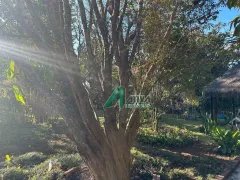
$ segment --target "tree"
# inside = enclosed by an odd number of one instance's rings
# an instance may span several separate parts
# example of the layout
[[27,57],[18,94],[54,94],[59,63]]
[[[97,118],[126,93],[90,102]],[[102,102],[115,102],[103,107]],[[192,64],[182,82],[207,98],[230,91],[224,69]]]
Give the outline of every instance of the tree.
[[[0,34],[1,39],[0,52],[2,58],[15,61],[20,73],[16,73],[17,83],[24,89],[33,89],[42,99],[41,103],[50,108],[57,109],[66,122],[72,133],[72,138],[76,145],[80,154],[97,180],[126,180],[130,179],[131,156],[130,151],[140,125],[140,110],[120,108],[116,106],[104,110],[104,126],[101,127],[92,98],[98,96],[98,102],[103,106],[111,94],[115,84],[124,86],[128,96],[131,84],[134,93],[148,93],[152,88],[154,82],[169,72],[175,71],[178,66],[173,66],[176,58],[171,61],[165,61],[170,59],[166,52],[171,48],[172,32],[177,30],[174,26],[177,12],[181,12],[182,1],[165,1],[169,5],[166,9],[167,14],[161,27],[161,40],[158,44],[158,50],[145,59],[145,54],[150,55],[147,51],[141,51],[140,42],[144,45],[149,41],[141,41],[141,36],[145,35],[142,30],[144,9],[152,6],[146,2],[140,1],[100,0],[77,1],[63,0],[11,0],[7,1],[1,1],[0,22],[1,29]],[[156,61],[149,58],[161,54],[161,59]],[[133,73],[134,69],[139,69],[139,73]],[[205,5],[200,3],[198,7]],[[150,84],[148,80],[153,78]],[[162,59],[164,63],[160,65]]]
[[[39,96],[45,99],[42,103],[56,108],[64,118],[73,135],[75,143],[81,156],[89,167],[95,178],[100,180],[125,179],[129,179],[131,163],[130,150],[140,124],[139,109],[130,110],[112,107],[104,110],[104,128],[101,127],[98,119],[95,115],[95,110],[91,100],[91,90],[96,90],[102,106],[112,93],[112,78],[113,66],[118,66],[118,83],[126,88],[127,93],[131,76],[131,69],[132,63],[135,58],[139,44],[142,21],[143,1],[123,1],[118,0],[110,1],[95,1],[97,0],[85,1],[54,0],[48,1],[39,0],[35,1],[27,0],[13,1],[1,1],[1,29],[1,57],[10,60],[14,60],[20,71],[18,75],[18,83],[25,87],[30,87],[37,91]],[[37,73],[42,69],[47,69],[52,72],[56,83],[54,88],[49,88],[43,73]],[[84,69],[85,73],[80,70]]]
[[[145,59],[150,59],[153,68],[156,69],[147,83],[149,87],[154,87],[152,94],[154,94],[155,110],[159,112],[160,115],[166,111],[166,106],[169,102],[175,96],[179,96],[179,93],[184,94],[188,98],[197,94],[202,93],[203,88],[209,83],[227,70],[229,62],[235,58],[231,49],[226,48],[226,40],[229,34],[220,32],[221,24],[214,25],[210,22],[216,19],[218,12],[219,3],[212,1],[206,1],[202,0],[195,4],[188,1],[181,4],[176,12],[174,20],[172,24],[172,30],[167,42],[164,42],[164,35],[163,31],[166,23],[168,23],[168,18],[172,15],[167,12],[171,12],[171,4],[163,1],[154,1],[152,5],[148,7],[146,17],[144,20],[144,34],[145,40],[143,48]],[[143,72],[138,72],[139,80],[144,79],[146,72],[143,67]]]

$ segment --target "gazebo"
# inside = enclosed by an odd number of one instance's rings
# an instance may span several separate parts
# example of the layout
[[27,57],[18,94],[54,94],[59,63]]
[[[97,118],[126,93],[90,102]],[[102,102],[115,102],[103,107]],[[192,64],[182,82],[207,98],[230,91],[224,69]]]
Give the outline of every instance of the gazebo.
[[221,76],[211,83],[206,87],[205,88],[205,93],[211,97],[211,118],[216,121],[217,117],[218,110],[217,105],[217,97],[221,97],[219,96],[230,98],[232,101],[232,110],[234,117],[236,114],[236,104],[235,106],[236,98],[237,100],[240,96],[240,65],[237,65],[230,69]]

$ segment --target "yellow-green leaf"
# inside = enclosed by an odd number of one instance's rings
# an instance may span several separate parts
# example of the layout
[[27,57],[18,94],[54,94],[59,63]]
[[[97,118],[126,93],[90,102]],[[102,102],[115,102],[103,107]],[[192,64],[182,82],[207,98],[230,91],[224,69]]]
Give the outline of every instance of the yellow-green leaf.
[[11,158],[7,153],[6,157],[6,161],[9,162],[11,161]]
[[7,74],[8,80],[10,80],[14,77],[15,71],[15,62],[12,60],[11,59],[9,66],[9,68],[7,70]]
[[16,100],[20,102],[25,105],[26,104],[24,99],[23,96],[23,95],[20,90],[16,85],[13,85],[13,88]]
[[18,166],[18,171],[22,170],[21,169],[20,163]]

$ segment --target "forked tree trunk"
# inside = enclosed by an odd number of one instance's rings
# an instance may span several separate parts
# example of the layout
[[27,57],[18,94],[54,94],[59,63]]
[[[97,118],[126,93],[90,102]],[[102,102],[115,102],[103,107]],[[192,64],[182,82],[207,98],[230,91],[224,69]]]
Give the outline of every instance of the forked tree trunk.
[[130,178],[130,169],[131,165],[130,150],[128,149],[120,149],[126,151],[124,152],[118,151],[116,152],[105,152],[105,157],[100,158],[103,160],[97,159],[92,159],[92,162],[98,166],[94,166],[90,167],[92,172],[95,174],[95,180],[129,180]]
[[[129,180],[130,178],[130,174],[132,162],[131,158],[130,147],[126,146],[125,141],[124,143],[124,138],[119,137],[115,138],[112,135],[111,139],[107,140],[98,150],[96,149],[97,152],[84,152],[81,146],[79,147],[78,148],[79,153],[83,158],[95,180]],[[111,144],[108,143],[111,141]]]

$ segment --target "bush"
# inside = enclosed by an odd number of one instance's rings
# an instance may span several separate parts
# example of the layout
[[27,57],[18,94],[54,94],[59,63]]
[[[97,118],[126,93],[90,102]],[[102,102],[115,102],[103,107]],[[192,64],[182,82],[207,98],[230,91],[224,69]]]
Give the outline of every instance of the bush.
[[169,175],[169,179],[185,180],[190,180],[193,179],[189,177],[188,174],[185,174],[187,173],[179,169],[173,169],[173,170],[169,172],[168,177]]
[[29,152],[31,153],[27,153],[17,157],[12,160],[17,164],[20,164],[20,166],[25,168],[26,167],[31,167],[35,165],[39,164],[43,162],[47,159],[47,157],[41,153],[37,152]]
[[81,165],[82,161],[80,156],[78,155],[80,154],[70,154],[68,155],[60,155],[53,157],[53,161],[59,162],[61,164],[61,168],[64,170],[67,170],[74,167]]
[[160,168],[162,164],[160,161],[161,160],[155,159],[153,158],[148,155],[143,153],[139,151],[134,148],[131,151],[132,154],[134,158],[134,163],[132,167],[131,175],[133,180],[137,179],[152,180],[153,176],[150,170],[153,167]]
[[185,147],[185,146],[194,144],[195,140],[195,139],[192,132],[191,132],[186,129],[181,129],[177,127],[172,128],[166,127],[162,127],[160,131],[156,134],[148,130],[143,130],[145,129],[140,130],[140,131],[137,137],[137,141],[142,143],[147,144],[158,146],[177,147]]
[[52,165],[54,166],[52,167],[51,171],[48,171],[49,163],[49,161],[46,161],[36,166],[32,169],[30,173],[31,173],[31,178],[29,179],[33,180],[37,180],[41,179],[48,180],[52,180],[54,178],[57,180],[62,180],[63,174],[63,172],[59,166]]
[[226,155],[230,155],[234,153],[236,151],[239,144],[240,136],[240,132],[238,131],[234,131],[226,130],[217,126],[218,127],[213,128],[212,133],[213,138],[218,145],[219,145],[221,153]]
[[[51,159],[52,162],[53,160],[53,163],[51,171],[48,171],[49,163],[50,159],[34,167],[31,171],[31,180],[39,180],[37,179],[51,180],[54,176],[56,180],[62,180],[64,171],[65,171],[73,167],[79,166],[82,162],[82,161],[79,155],[77,154],[68,154],[70,155],[62,154],[58,154],[60,155],[53,156]],[[73,179],[78,179],[77,177],[79,176],[75,175]]]
[[14,167],[10,168],[7,168],[0,170],[0,175],[3,177],[2,180],[28,180],[28,173],[27,171],[19,170],[18,168]]

